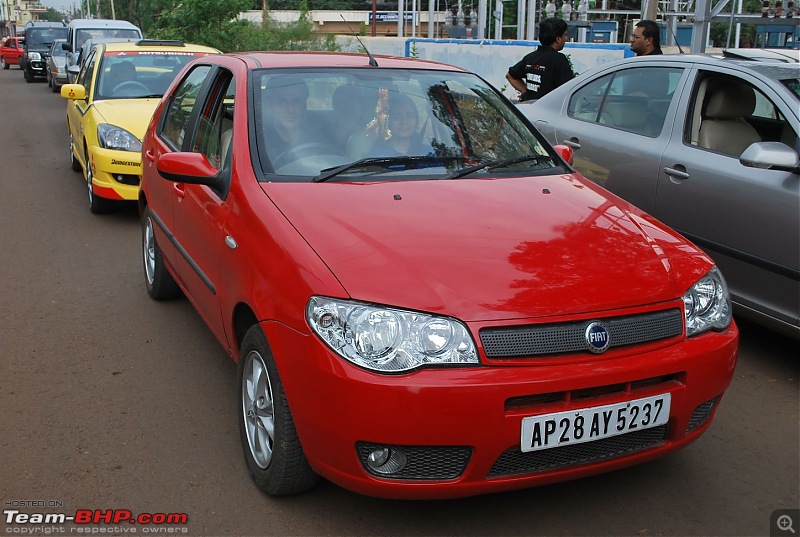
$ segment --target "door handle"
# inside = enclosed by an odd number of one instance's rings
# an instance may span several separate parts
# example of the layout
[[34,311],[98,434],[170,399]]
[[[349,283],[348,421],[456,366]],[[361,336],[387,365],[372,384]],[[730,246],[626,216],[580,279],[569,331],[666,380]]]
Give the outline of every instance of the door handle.
[[669,176],[671,181],[677,184],[689,179],[690,175],[686,173],[684,167],[677,164],[675,168],[669,167],[664,167],[664,173]]
[[580,144],[578,139],[576,138],[572,138],[570,139],[565,140],[561,143],[570,147],[575,150],[576,150],[581,148],[581,144]]
[[154,162],[156,157],[152,150],[147,150],[145,153],[146,158],[150,161],[153,162]]
[[187,195],[186,194],[183,183],[173,183],[173,189],[179,198],[183,198]]

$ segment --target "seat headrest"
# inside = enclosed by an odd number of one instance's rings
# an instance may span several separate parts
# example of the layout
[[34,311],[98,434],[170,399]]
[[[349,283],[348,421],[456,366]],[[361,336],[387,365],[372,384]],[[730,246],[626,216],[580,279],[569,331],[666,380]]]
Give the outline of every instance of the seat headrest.
[[755,108],[755,95],[752,88],[741,84],[734,83],[719,88],[715,90],[709,100],[706,110],[706,117],[710,118],[725,119],[731,119],[751,115]]

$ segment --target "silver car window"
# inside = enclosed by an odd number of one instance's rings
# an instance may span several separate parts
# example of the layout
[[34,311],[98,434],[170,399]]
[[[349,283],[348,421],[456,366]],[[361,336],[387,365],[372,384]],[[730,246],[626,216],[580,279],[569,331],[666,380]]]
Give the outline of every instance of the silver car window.
[[661,132],[676,88],[683,72],[681,68],[643,67],[621,70],[592,81],[574,93],[569,103],[568,114],[572,118],[596,123],[650,137],[657,137]]

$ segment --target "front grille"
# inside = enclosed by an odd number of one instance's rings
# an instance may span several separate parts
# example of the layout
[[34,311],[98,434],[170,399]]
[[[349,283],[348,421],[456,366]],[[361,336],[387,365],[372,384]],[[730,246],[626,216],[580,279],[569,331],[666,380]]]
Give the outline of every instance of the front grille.
[[678,308],[651,313],[620,317],[593,319],[577,322],[561,323],[504,328],[488,328],[480,330],[480,338],[487,358],[508,358],[524,356],[535,356],[588,351],[588,345],[585,334],[587,326],[594,320],[600,320],[608,329],[611,347],[639,344],[679,336],[683,331],[683,312]]
[[[426,480],[450,480],[458,478],[466,468],[471,456],[471,448],[463,446],[395,446],[370,443],[358,442],[356,446],[359,457],[363,467],[371,474],[387,479]],[[382,475],[371,471],[366,462],[369,455],[372,451],[386,447],[401,451],[406,455],[407,463],[401,470],[390,475]]]
[[489,472],[488,477],[493,478],[549,471],[605,460],[631,454],[658,445],[665,440],[669,432],[668,424],[661,426],[585,443],[530,452],[522,452],[517,448],[508,450],[499,457]]
[[700,405],[694,410],[686,430],[687,433],[706,421],[710,415],[717,401],[715,398]]

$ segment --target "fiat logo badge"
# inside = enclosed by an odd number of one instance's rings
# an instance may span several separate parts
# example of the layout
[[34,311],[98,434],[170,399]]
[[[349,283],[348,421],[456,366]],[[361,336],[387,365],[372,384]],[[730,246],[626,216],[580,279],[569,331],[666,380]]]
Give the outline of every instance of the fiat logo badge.
[[597,354],[605,352],[610,347],[610,335],[605,325],[599,321],[593,321],[586,327],[585,334],[585,339],[587,344],[587,348],[592,352]]

